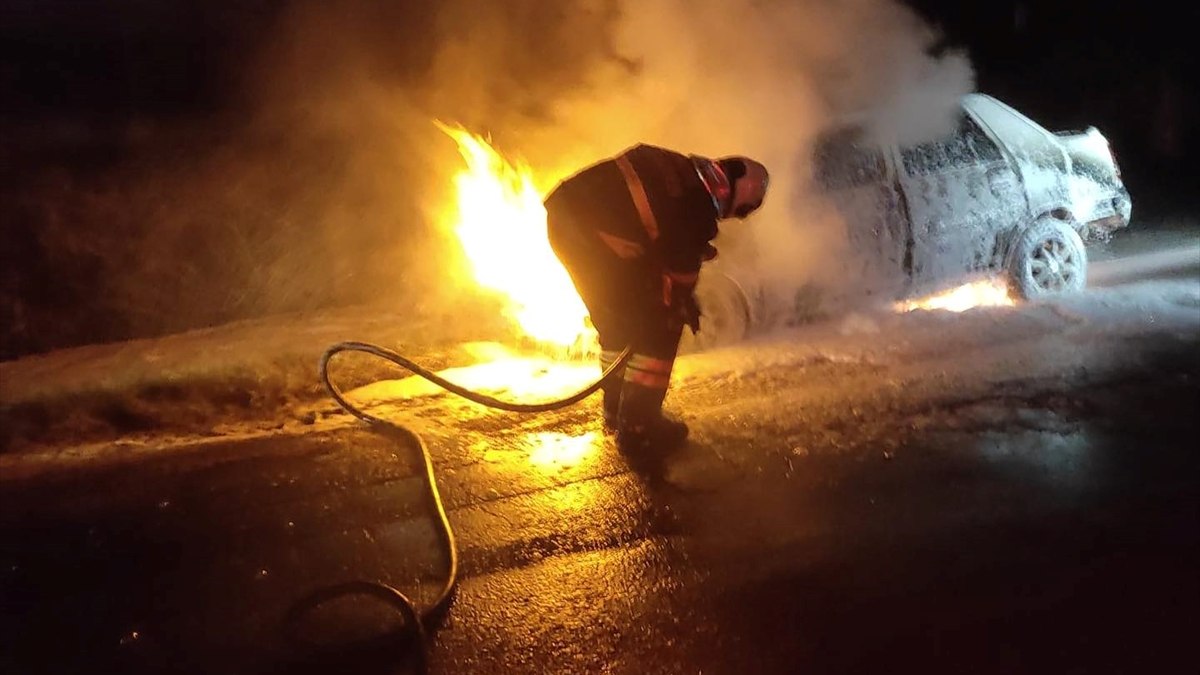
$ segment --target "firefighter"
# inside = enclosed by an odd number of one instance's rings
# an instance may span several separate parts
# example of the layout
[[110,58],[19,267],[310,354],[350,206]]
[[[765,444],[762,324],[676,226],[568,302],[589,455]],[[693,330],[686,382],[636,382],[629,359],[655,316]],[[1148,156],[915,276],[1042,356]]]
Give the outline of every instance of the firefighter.
[[640,143],[616,156],[594,163],[562,181],[545,200],[549,241],[587,307],[600,339],[602,368],[607,368],[627,345],[633,353],[624,370],[602,389],[604,426],[615,433],[618,449],[635,458],[649,457],[682,444],[689,432],[685,423],[663,416],[662,409],[684,325],[698,332],[701,312],[694,294],[701,263],[717,256],[711,241],[718,233],[718,220],[733,218],[744,219],[761,206],[768,184],[768,172],[762,164],[746,157],[707,158]]

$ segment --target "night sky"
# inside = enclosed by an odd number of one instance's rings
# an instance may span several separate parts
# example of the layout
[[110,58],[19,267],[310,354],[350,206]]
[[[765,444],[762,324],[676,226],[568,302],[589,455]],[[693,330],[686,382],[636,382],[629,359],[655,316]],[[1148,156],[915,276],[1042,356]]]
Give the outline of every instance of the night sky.
[[[1124,152],[1167,161],[1196,146],[1197,81],[1195,28],[1200,24],[1200,9],[1160,10],[1166,3],[1000,0],[976,3],[957,0],[908,0],[908,4],[944,32],[946,47],[967,49],[977,72],[978,88],[998,95],[1051,126],[1102,125]],[[1,119],[32,124],[65,117],[94,125],[119,124],[133,115],[174,116],[237,113],[239,71],[288,5],[288,0],[237,2],[226,0],[151,1],[5,0],[0,18],[0,91],[4,104]],[[397,7],[386,17],[411,25],[429,20],[428,2],[380,3]]]
[[995,94],[1050,128],[1072,129],[1094,124],[1107,134],[1127,168],[1126,179],[1131,189],[1172,203],[1195,204],[1194,181],[1199,174],[1195,157],[1200,148],[1200,86],[1195,29],[1200,23],[1200,8],[1168,9],[1169,3],[1059,0],[1037,1],[950,2],[943,0],[913,0],[909,3],[945,32],[948,44],[968,49],[976,69],[978,89]]
[[[163,312],[114,304],[104,292],[106,254],[87,250],[88,233],[68,246],[47,242],[47,224],[70,230],[74,213],[92,216],[92,227],[107,227],[94,206],[83,199],[72,212],[19,204],[21,197],[38,192],[78,194],[99,187],[83,174],[109,177],[108,166],[126,166],[135,129],[157,125],[196,131],[190,143],[148,150],[173,165],[188,162],[238,128],[255,104],[246,84],[254,64],[283,16],[294,7],[291,0],[236,1],[232,0],[1,0],[0,17],[0,178],[3,182],[3,270],[0,274],[0,322],[7,327],[0,343],[0,359],[60,346],[186,329],[280,308],[303,308],[320,303],[299,292],[285,304],[265,307],[225,299],[167,321]],[[1150,10],[1157,3],[909,0],[909,4],[945,35],[939,49],[965,49],[974,65],[978,90],[994,94],[1052,129],[1076,129],[1095,124],[1111,139],[1136,205],[1134,215],[1195,213],[1200,146],[1200,79],[1197,75],[1195,27],[1200,26],[1200,9]],[[372,67],[399,82],[425,68],[432,46],[423,42],[435,2],[380,2],[373,9],[362,41],[376,47]],[[119,183],[102,187],[109,195],[127,189]],[[170,308],[176,299],[163,295],[158,305]],[[138,216],[152,220],[156,204]],[[303,89],[303,72],[290,74]],[[207,255],[220,260],[226,252],[216,249]],[[189,243],[191,250],[203,250],[208,243]],[[203,277],[205,268],[199,263],[191,273]],[[395,38],[398,25],[405,26],[403,39]]]

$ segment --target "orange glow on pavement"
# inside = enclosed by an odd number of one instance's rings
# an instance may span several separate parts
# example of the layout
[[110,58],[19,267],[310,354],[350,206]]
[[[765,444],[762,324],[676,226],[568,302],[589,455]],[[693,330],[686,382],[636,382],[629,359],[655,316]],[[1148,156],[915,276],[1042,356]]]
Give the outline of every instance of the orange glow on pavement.
[[[481,362],[471,365],[446,369],[438,372],[442,377],[462,386],[491,396],[523,402],[535,402],[565,397],[593,383],[602,374],[596,362],[561,361],[541,356],[519,355],[496,343],[475,343],[467,346]],[[385,402],[444,394],[454,397],[440,387],[416,375],[397,380],[379,381],[354,390],[351,394],[355,400]]]
[[530,453],[530,461],[534,466],[545,469],[556,468],[569,468],[579,464],[598,449],[597,439],[599,435],[594,431],[575,436],[554,432],[545,432],[530,434],[529,439],[533,447]]

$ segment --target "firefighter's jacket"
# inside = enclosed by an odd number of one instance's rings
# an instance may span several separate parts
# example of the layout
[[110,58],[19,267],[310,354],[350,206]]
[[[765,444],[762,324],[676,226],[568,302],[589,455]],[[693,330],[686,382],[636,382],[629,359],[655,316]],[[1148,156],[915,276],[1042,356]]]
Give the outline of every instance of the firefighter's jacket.
[[709,243],[718,233],[718,208],[691,157],[656,146],[641,144],[630,148],[615,157],[591,165],[560,183],[545,201],[552,220],[559,220],[566,226],[588,230],[600,245],[597,249],[626,260],[642,259],[664,274],[669,284],[673,281],[676,286],[694,286],[703,260],[715,251]]

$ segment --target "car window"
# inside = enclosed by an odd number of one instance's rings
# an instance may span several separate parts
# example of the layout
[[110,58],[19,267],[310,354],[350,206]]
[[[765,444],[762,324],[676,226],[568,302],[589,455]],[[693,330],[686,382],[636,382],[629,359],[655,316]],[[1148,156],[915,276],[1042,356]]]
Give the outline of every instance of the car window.
[[1060,151],[1049,133],[1034,121],[1016,111],[993,100],[984,98],[977,100],[972,104],[976,114],[981,115],[984,121],[1017,160],[1031,162],[1039,166],[1063,169],[1063,159]]
[[976,160],[986,162],[1003,160],[1000,149],[986,134],[983,130],[973,119],[964,115],[960,122],[960,135],[969,155]]
[[878,181],[886,175],[886,167],[884,155],[879,147],[864,140],[864,135],[858,127],[846,127],[825,134],[819,138],[814,147],[815,174],[819,183],[827,189],[841,189],[863,185]]
[[959,119],[956,131],[953,135],[925,143],[901,148],[901,156],[905,170],[909,175],[923,175],[970,166],[982,162],[1000,161],[1002,157],[999,149],[987,136],[977,123],[964,114]]

